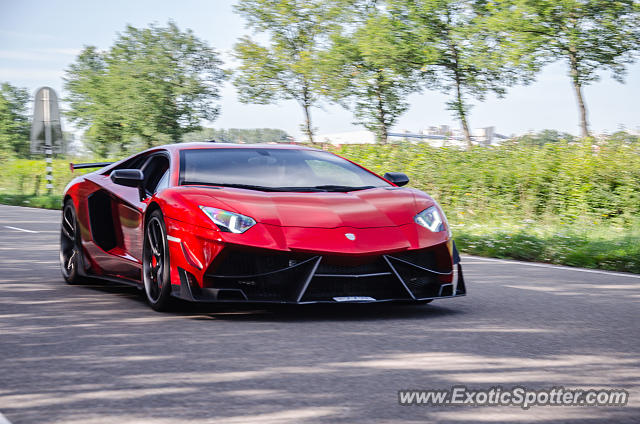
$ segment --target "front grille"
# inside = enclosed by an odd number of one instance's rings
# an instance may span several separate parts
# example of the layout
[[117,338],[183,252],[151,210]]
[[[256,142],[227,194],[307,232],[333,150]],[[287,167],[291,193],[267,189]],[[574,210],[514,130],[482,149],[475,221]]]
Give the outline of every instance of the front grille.
[[443,283],[449,283],[443,279],[441,273],[448,273],[452,268],[438,267],[438,262],[443,255],[448,253],[445,245],[430,248],[382,255],[355,258],[335,255],[313,256],[291,252],[281,252],[253,249],[226,248],[214,261],[205,274],[203,288],[241,291],[249,301],[289,301],[294,302],[333,301],[335,297],[347,297],[354,296],[371,297],[377,300],[422,298],[439,297]]

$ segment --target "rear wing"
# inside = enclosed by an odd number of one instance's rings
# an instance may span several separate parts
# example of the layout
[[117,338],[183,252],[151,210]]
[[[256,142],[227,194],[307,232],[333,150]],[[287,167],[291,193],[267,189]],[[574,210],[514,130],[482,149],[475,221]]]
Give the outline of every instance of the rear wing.
[[112,164],[115,162],[99,162],[95,163],[81,163],[79,164],[69,163],[69,166],[72,173],[73,173],[75,169],[97,168],[101,168]]

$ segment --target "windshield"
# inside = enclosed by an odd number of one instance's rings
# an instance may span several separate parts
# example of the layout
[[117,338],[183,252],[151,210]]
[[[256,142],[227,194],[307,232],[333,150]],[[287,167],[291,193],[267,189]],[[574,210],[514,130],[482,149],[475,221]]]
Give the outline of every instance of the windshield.
[[180,184],[185,185],[205,185],[226,186],[269,191],[350,191],[378,187],[386,187],[391,185],[373,174],[348,161],[327,152],[295,149],[243,148],[215,148],[213,149],[189,149],[181,151]]

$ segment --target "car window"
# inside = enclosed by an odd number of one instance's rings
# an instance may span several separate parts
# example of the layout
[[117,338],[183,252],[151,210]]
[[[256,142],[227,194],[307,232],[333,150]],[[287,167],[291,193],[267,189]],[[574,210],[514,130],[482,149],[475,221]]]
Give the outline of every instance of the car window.
[[152,192],[155,193],[159,192],[169,186],[169,179],[170,173],[168,169],[167,169],[155,188],[154,188]]
[[119,169],[141,169],[147,160],[149,155],[145,154],[143,155],[139,155],[129,159],[125,161],[119,165],[111,169],[111,171]]
[[257,189],[264,189],[302,191],[311,189],[344,191],[350,188],[360,189],[365,188],[390,186],[390,184],[374,174],[346,160],[328,152],[302,149],[250,148],[185,149],[181,153],[180,184],[199,184],[237,186],[252,186]]
[[168,180],[169,160],[167,156],[163,154],[155,154],[146,161],[142,168],[144,175],[144,187],[147,193],[152,194],[157,192],[160,187],[160,183],[165,175],[167,175],[167,179],[166,183],[168,186]]

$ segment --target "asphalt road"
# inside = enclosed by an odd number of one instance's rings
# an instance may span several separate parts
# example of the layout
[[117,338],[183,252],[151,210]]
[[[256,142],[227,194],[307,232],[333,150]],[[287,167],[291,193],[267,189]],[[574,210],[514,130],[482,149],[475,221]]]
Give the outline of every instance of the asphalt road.
[[[58,263],[59,212],[0,206],[0,411],[12,424],[81,423],[326,423],[459,422],[565,422],[569,423],[640,422],[640,276],[462,257],[469,296],[420,306],[392,305],[315,305],[289,308],[219,307],[184,309],[174,313],[156,313],[146,306],[136,289],[112,284],[67,286],[61,278]],[[521,386],[538,390],[558,386],[581,388],[624,388],[631,393],[627,407],[535,407],[399,406],[398,389],[444,389],[463,384],[475,389]]]

